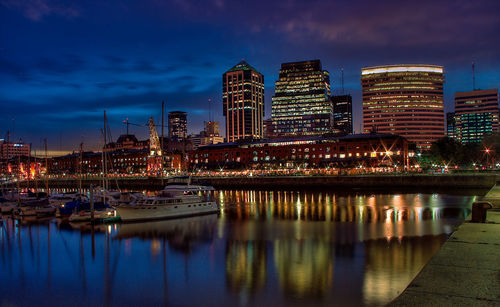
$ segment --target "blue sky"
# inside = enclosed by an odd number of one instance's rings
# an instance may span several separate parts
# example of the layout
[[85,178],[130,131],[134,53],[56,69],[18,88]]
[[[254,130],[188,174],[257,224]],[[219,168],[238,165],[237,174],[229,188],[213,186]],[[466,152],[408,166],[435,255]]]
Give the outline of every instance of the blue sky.
[[[82,140],[88,149],[98,149],[103,110],[107,111],[114,138],[125,131],[122,121],[126,118],[135,123],[145,123],[151,115],[159,123],[161,116],[161,100],[165,101],[167,111],[180,110],[188,112],[189,133],[199,132],[208,116],[208,98],[213,100],[212,113],[215,119],[223,122],[221,97],[223,73],[243,58],[265,75],[266,118],[270,116],[271,99],[281,62],[318,59],[331,74],[332,88],[338,92],[340,85],[340,68],[344,68],[345,90],[353,95],[355,112],[355,130],[359,130],[361,110],[360,69],[366,66],[403,63],[422,63],[445,66],[445,111],[453,110],[453,92],[472,89],[471,62],[476,62],[476,88],[499,88],[500,79],[500,2],[495,0],[463,1],[297,1],[158,1],[116,1],[0,0],[0,139],[13,129],[13,136],[41,149],[42,139],[47,138],[51,150],[74,150]],[[141,138],[148,137],[145,128],[131,126],[131,131]]]

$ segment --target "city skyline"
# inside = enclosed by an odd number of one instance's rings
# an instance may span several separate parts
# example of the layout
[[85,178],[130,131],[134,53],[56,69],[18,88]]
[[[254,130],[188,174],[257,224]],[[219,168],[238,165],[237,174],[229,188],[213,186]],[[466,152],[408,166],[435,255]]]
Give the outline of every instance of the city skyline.
[[[353,95],[354,130],[359,133],[361,118],[361,94],[360,73],[362,67],[390,64],[423,63],[443,66],[446,80],[444,87],[445,113],[453,110],[454,92],[472,90],[471,61],[476,62],[476,88],[497,88],[500,83],[500,58],[496,40],[490,40],[500,28],[500,21],[495,17],[500,7],[496,1],[480,1],[472,3],[453,3],[453,9],[446,3],[420,2],[395,8],[394,3],[374,4],[364,0],[355,3],[291,2],[284,4],[257,4],[253,7],[220,1],[198,7],[189,2],[159,4],[155,2],[131,3],[124,5],[117,3],[68,3],[57,1],[0,1],[0,38],[2,45],[0,52],[0,138],[13,129],[13,140],[21,138],[41,150],[44,138],[48,139],[49,149],[76,150],[82,139],[87,147],[95,149],[99,145],[102,111],[106,108],[114,139],[126,131],[122,121],[127,117],[132,122],[145,123],[151,115],[158,123],[161,119],[161,101],[166,100],[166,111],[180,110],[188,113],[189,134],[202,130],[203,122],[209,119],[208,99],[212,99],[212,112],[215,121],[223,122],[220,74],[243,58],[254,66],[265,76],[265,112],[268,119],[280,64],[286,62],[320,59],[325,70],[330,72],[332,95],[340,93],[340,69],[344,67],[345,93]],[[147,130],[131,126],[131,131],[141,139],[147,138]],[[227,26],[242,20],[241,27],[232,30]]]

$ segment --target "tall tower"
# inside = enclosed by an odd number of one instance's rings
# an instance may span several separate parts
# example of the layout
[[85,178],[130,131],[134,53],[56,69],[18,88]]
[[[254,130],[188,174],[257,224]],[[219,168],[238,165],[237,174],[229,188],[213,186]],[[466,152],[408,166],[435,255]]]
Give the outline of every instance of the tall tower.
[[242,61],[223,74],[223,114],[226,119],[226,142],[232,142],[240,139],[251,138],[263,138],[264,98],[264,76],[254,68],[244,61]]
[[353,134],[352,113],[352,95],[340,95],[338,96],[332,96],[331,98],[333,110],[333,129],[342,133],[347,134]]
[[322,69],[320,60],[285,63],[281,64],[281,68],[279,74],[279,78],[275,83],[275,94],[272,100],[272,122],[274,134],[278,136],[319,135],[330,131],[332,126],[332,119],[333,113],[332,104],[330,100],[330,81],[328,71]]
[[168,135],[171,140],[178,141],[184,141],[187,137],[187,113],[179,111],[168,112],[168,123],[169,135]]
[[482,141],[484,136],[499,131],[499,98],[497,89],[491,89],[487,90],[476,90],[464,92],[459,92],[455,93],[455,112],[456,138],[463,143],[478,143]]
[[414,64],[410,65],[391,65],[362,68],[361,79],[363,103],[363,128],[365,133],[374,131],[382,133],[390,133],[400,135],[415,143],[420,150],[430,150],[431,143],[444,136],[444,117],[443,94],[444,75],[442,66]]

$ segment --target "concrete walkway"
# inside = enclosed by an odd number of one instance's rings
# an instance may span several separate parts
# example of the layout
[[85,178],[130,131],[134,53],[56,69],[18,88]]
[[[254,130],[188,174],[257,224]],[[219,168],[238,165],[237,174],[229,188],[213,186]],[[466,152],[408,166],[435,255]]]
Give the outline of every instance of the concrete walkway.
[[482,200],[491,201],[495,208],[488,211],[486,223],[470,223],[467,219],[451,236],[401,295],[388,305],[391,306],[500,306],[500,208],[500,186],[495,186]]

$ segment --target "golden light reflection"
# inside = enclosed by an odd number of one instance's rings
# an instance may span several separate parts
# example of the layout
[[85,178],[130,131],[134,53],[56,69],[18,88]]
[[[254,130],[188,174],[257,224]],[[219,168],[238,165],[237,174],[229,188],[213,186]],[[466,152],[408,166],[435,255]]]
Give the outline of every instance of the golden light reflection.
[[285,295],[302,298],[317,297],[323,297],[329,290],[333,280],[334,264],[333,259],[334,249],[331,243],[320,240],[276,240],[274,243],[274,263],[278,273],[279,283]]

